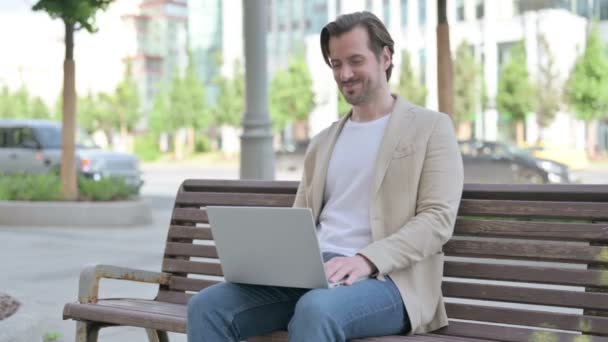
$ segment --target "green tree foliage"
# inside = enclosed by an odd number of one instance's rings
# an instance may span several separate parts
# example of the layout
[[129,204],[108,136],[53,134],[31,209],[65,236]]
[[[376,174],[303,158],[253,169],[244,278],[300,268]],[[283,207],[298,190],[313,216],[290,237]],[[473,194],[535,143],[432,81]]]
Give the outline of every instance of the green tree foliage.
[[314,107],[314,94],[312,88],[312,78],[302,55],[290,60],[287,70],[280,70],[275,73],[270,86],[270,111],[274,130],[278,132],[282,131],[286,124],[295,121],[305,121]]
[[586,122],[596,119],[604,118],[608,116],[608,60],[597,27],[593,27],[587,39],[586,47],[582,55],[578,59],[570,75],[567,85],[566,97],[569,104],[578,118]]
[[168,90],[168,98],[160,101],[168,100],[166,103],[168,111],[166,115],[170,122],[164,123],[171,132],[183,128],[204,128],[210,123],[210,115],[208,106],[206,100],[205,90],[197,75],[192,55],[189,53],[188,65],[183,76],[179,72],[175,72],[171,83]]
[[47,119],[51,118],[50,110],[40,97],[30,95],[28,90],[24,86],[20,87],[17,91],[13,92],[5,85],[0,91],[0,118],[24,118]]
[[396,92],[411,102],[418,105],[424,106],[426,102],[427,90],[425,86],[421,84],[413,72],[411,64],[411,59],[409,53],[403,50],[402,55],[402,60],[399,81]]
[[221,76],[216,79],[215,83],[218,88],[218,96],[213,111],[213,123],[218,126],[225,125],[236,127],[240,124],[241,119],[244,108],[244,74],[238,61],[235,64],[234,74],[232,78],[228,78]]
[[556,112],[559,110],[562,102],[562,86],[559,82],[559,72],[556,68],[555,57],[552,52],[545,36],[539,36],[540,52],[545,58],[539,65],[539,73],[537,91],[538,99],[536,111],[537,117],[537,122],[540,127],[546,127],[554,120]]
[[124,133],[134,131],[135,126],[141,117],[140,104],[138,92],[136,84],[132,76],[131,64],[127,62],[125,76],[121,82],[116,87],[111,99],[112,111],[115,115],[114,122],[115,122],[114,127],[119,128]]
[[457,123],[474,121],[476,113],[480,109],[479,103],[482,99],[479,94],[482,93],[482,79],[481,68],[476,62],[468,43],[463,41],[457,48],[454,64],[454,102],[455,116],[454,118]]
[[79,30],[84,29],[91,33],[96,32],[97,28],[95,24],[95,15],[98,10],[105,10],[113,0],[40,0],[33,6],[33,10],[36,11],[41,10],[46,12],[54,19],[59,18],[69,24],[73,25],[74,30]]
[[520,121],[524,119],[527,113],[534,110],[536,97],[535,89],[530,80],[526,65],[526,54],[522,41],[513,46],[510,52],[510,57],[505,63],[502,68],[498,84],[498,90],[496,98],[497,109],[504,118],[508,120]]

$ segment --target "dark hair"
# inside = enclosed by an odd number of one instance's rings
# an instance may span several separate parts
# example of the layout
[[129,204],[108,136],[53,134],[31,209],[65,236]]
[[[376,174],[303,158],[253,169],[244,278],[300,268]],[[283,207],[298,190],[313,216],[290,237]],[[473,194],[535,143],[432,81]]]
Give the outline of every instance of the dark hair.
[[[360,26],[365,28],[369,37],[369,48],[375,55],[379,59],[385,46],[388,47],[392,58],[394,51],[394,42],[385,26],[375,15],[370,12],[364,11],[339,16],[336,20],[327,24],[321,31],[320,41],[323,57],[327,65],[331,67],[330,59],[329,44],[330,37],[337,37],[354,29],[355,27]],[[391,65],[387,68],[386,73],[387,81],[390,80],[393,64],[391,59]]]

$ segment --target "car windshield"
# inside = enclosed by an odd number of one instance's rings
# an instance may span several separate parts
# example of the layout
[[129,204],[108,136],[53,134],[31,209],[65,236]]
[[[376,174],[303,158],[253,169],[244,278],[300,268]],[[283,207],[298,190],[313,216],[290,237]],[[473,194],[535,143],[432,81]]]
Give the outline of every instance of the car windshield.
[[509,152],[515,155],[526,158],[530,158],[533,157],[530,152],[512,145],[506,145]]
[[[61,128],[57,126],[45,126],[43,127],[38,127],[36,130],[38,139],[44,148],[61,148],[62,144]],[[77,128],[76,133],[76,148],[86,149],[89,148],[99,148],[93,141],[91,137],[83,130]]]

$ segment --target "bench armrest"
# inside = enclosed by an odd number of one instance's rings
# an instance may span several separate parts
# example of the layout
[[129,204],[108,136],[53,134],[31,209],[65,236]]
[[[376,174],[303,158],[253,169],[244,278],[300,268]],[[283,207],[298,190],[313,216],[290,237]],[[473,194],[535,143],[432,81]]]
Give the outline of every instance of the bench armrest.
[[124,280],[158,284],[163,285],[168,285],[171,275],[167,273],[155,272],[141,270],[108,265],[91,264],[84,267],[80,274],[79,283],[79,291],[78,298],[80,303],[94,303],[98,301],[99,283],[101,278]]

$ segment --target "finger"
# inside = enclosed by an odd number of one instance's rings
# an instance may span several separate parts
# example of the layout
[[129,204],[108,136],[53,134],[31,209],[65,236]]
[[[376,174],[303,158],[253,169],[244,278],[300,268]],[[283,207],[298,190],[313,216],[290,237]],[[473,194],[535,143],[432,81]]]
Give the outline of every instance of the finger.
[[348,277],[345,279],[344,283],[349,286],[351,285],[359,279],[363,274],[363,272],[359,269],[354,269],[353,271],[349,273]]
[[339,268],[338,268],[334,274],[329,278],[330,282],[337,282],[342,280],[353,270],[351,266],[348,264],[344,264]]
[[326,276],[328,279],[333,275],[340,266],[340,265],[339,261],[333,259],[329,261],[325,263],[324,262],[324,267]]

